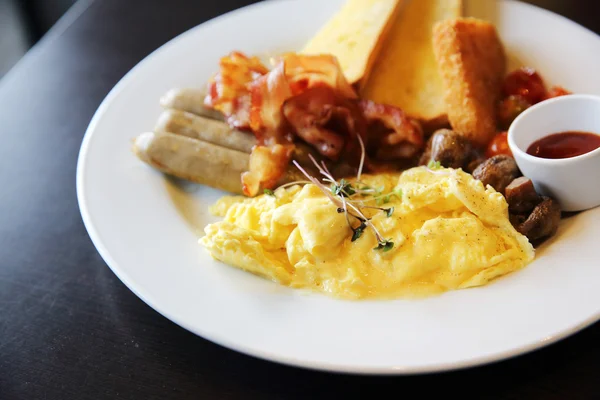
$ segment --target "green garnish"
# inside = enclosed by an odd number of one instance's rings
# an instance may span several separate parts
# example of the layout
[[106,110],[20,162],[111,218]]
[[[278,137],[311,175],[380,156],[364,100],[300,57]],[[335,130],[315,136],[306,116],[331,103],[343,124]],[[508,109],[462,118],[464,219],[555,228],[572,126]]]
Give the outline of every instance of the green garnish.
[[275,197],[275,194],[273,190],[269,189],[264,189],[264,194],[267,195]]
[[363,221],[360,226],[356,228],[353,228],[353,233],[351,241],[353,242],[361,237],[367,227],[367,226]]
[[[319,179],[310,175],[296,160],[291,161],[311,183],[318,187],[321,191],[336,207],[337,213],[344,213],[347,222],[353,233],[351,240],[353,242],[359,239],[368,227],[372,230],[379,244],[377,250],[389,251],[394,245],[392,241],[384,239],[383,237],[368,217],[363,212],[362,208],[368,208],[377,209],[386,213],[389,218],[394,213],[394,207],[388,208],[374,207],[365,205],[364,202],[373,200],[380,201],[385,203],[389,202],[392,195],[402,194],[396,190],[384,195],[382,193],[385,187],[375,189],[360,182],[360,177],[366,153],[362,139],[359,134],[357,137],[362,149],[361,160],[356,180],[356,187],[344,179],[342,179],[338,182],[332,175],[324,163],[319,164],[312,155],[308,154],[310,159],[323,177]],[[359,227],[353,228],[351,218],[358,220],[360,223]],[[356,200],[357,196],[363,197],[367,195],[374,197],[363,200]],[[329,188],[325,184],[330,184]]]
[[402,189],[396,189],[391,192],[384,194],[382,193],[384,189],[385,188],[381,188],[370,200],[375,200],[376,204],[380,206],[384,204],[386,204],[390,202],[392,198],[392,196],[397,196],[398,200],[402,200]]
[[384,195],[376,199],[376,203],[379,205],[386,204],[390,202],[391,193]]
[[341,179],[339,183],[333,184],[331,190],[333,194],[338,196],[345,197],[349,197],[356,193],[356,191],[351,184],[344,179]]
[[379,241],[378,246],[373,250],[381,250],[384,252],[386,252],[390,250],[394,247],[394,245],[393,241],[387,239],[385,240]]
[[431,169],[435,170],[436,169],[441,169],[442,167],[441,163],[438,161],[430,160],[428,164],[427,165],[428,168]]

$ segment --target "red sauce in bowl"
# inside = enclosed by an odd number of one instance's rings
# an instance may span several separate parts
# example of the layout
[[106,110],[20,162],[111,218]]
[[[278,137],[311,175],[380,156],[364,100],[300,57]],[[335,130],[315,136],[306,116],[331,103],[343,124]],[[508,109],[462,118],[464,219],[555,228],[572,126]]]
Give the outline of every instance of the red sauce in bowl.
[[600,135],[587,132],[569,131],[548,135],[536,141],[529,146],[526,152],[531,155],[542,158],[553,159],[558,159],[574,157],[590,152],[600,147]]

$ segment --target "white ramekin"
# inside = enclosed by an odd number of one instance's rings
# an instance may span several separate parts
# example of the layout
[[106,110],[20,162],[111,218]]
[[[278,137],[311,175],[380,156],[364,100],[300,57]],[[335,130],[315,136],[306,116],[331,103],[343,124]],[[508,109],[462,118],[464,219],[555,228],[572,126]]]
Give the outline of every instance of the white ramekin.
[[549,134],[571,131],[582,131],[600,134],[600,96],[573,94],[543,101],[531,107],[518,116],[511,125],[508,131],[508,143],[517,164],[523,174],[532,180],[538,192],[551,197],[558,201],[563,211],[580,211],[600,205],[600,148],[579,156],[561,159],[547,159],[534,156],[526,153],[528,147],[535,141]]

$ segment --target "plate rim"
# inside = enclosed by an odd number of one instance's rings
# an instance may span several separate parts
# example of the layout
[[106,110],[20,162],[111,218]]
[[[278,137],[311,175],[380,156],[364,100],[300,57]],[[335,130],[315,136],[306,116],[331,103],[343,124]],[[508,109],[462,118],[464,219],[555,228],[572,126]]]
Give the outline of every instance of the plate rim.
[[[125,271],[111,255],[108,249],[100,238],[100,235],[92,221],[92,216],[89,210],[85,188],[86,182],[84,177],[87,163],[87,157],[90,144],[98,125],[113,102],[126,87],[132,78],[143,65],[150,63],[156,57],[175,43],[194,33],[198,29],[218,23],[222,20],[251,9],[269,7],[269,3],[302,1],[300,0],[267,0],[235,9],[191,27],[162,44],[143,58],[121,77],[104,98],[96,110],[87,127],[79,149],[76,168],[76,187],[77,203],[83,223],[92,243],[104,262],[123,284],[147,305],[168,320],[201,338],[224,348],[258,359],[298,368],[326,372],[365,375],[412,375],[456,371],[501,362],[539,350],[561,341],[589,327],[600,320],[600,310],[579,323],[562,330],[542,341],[538,340],[502,351],[458,361],[444,362],[426,366],[392,367],[361,366],[356,364],[344,364],[302,360],[259,349],[216,337],[202,329],[191,325],[177,316],[173,315],[151,300],[130,280]],[[600,34],[562,15],[535,5],[516,0],[495,0],[500,2],[517,4],[521,7],[526,7],[562,20],[600,38]]]

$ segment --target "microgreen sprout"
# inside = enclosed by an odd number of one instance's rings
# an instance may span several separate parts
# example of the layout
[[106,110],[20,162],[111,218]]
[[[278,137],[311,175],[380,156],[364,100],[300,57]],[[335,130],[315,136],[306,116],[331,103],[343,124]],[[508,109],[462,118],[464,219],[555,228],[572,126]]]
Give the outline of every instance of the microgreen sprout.
[[356,193],[356,191],[352,185],[344,179],[341,179],[339,183],[333,183],[331,187],[331,191],[336,195],[343,197],[349,197]]
[[360,145],[361,149],[361,156],[358,170],[357,175],[357,181],[360,181],[361,176],[365,160],[366,155],[366,151],[365,146],[363,140],[360,135],[357,135],[358,141]]
[[[359,202],[352,201],[352,196],[359,194],[371,193],[372,188],[363,186],[360,190],[342,178],[338,183],[333,177],[324,162],[320,164],[310,154],[309,157],[320,173],[323,176],[322,181],[312,176],[294,160],[293,163],[306,177],[309,181],[320,189],[326,197],[328,197],[337,208],[337,213],[344,213],[348,224],[353,233],[351,241],[359,240],[366,228],[370,228],[374,233],[378,243],[377,249],[390,250],[394,245],[392,241],[384,238],[373,224],[370,219],[365,216],[360,207],[366,207]],[[389,218],[395,209],[392,208],[367,207],[368,208],[376,208],[383,211]],[[354,228],[350,220],[351,217],[359,221],[360,225]],[[328,188],[323,182],[331,183],[331,187]],[[362,160],[359,169],[359,174],[361,173],[362,165]],[[364,156],[364,145],[362,145],[363,153]]]
[[434,170],[441,169],[442,167],[441,163],[438,161],[430,160],[427,166],[429,169]]
[[275,197],[275,194],[273,190],[269,189],[264,189],[264,194],[267,195]]
[[386,252],[392,249],[394,245],[393,241],[389,240],[383,240],[378,243],[378,246],[373,250],[381,250],[384,252]]
[[382,193],[383,191],[383,187],[375,196],[367,200],[373,200],[375,201],[377,205],[381,205],[386,204],[390,202],[392,197],[395,197],[400,200],[402,199],[402,190],[400,189],[394,189],[392,192],[388,193]]
[[278,187],[282,188],[285,188],[297,185],[306,184],[310,184],[311,182],[307,180],[297,180],[299,181],[295,181],[284,184]]
[[426,167],[425,167],[430,173],[438,175],[450,175],[450,172],[443,170],[444,168],[439,161],[430,160]]
[[389,194],[384,194],[386,195],[382,195],[376,198],[376,203],[379,205],[386,204],[390,202],[390,198],[392,196]]
[[353,228],[353,233],[351,241],[353,242],[361,237],[367,227],[367,226],[363,221],[358,228]]

